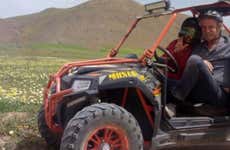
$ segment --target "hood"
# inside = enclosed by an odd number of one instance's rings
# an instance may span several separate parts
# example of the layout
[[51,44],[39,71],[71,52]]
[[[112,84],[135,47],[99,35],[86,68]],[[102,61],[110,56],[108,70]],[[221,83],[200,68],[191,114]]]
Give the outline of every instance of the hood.
[[99,65],[85,66],[78,68],[76,72],[77,75],[95,76],[99,76],[111,74],[111,73],[127,71],[135,70],[139,67],[138,66],[137,64],[116,64],[114,65]]

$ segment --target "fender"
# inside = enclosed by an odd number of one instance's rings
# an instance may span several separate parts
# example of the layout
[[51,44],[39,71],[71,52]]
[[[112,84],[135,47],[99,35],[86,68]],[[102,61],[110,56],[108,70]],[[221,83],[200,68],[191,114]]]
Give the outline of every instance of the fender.
[[104,89],[108,90],[109,89],[126,88],[131,88],[131,87],[135,88],[140,89],[145,96],[146,96],[148,101],[159,110],[161,108],[157,107],[159,106],[157,101],[156,101],[154,96],[150,90],[150,89],[146,87],[147,86],[143,84],[140,80],[136,78],[131,77],[129,78],[121,79],[114,81],[106,81],[101,84],[98,88],[100,89],[98,90],[104,90]]
[[[75,110],[73,111],[77,111],[83,108],[83,106],[87,104],[94,103],[99,100],[98,99],[97,97],[98,91],[96,90],[89,90],[85,91],[79,92],[74,92],[70,94],[64,96],[62,100],[57,104],[56,111],[56,120],[55,120],[57,124],[58,124],[63,128],[65,127],[66,123],[66,119],[64,116],[63,118],[65,108],[71,109],[71,108]],[[70,118],[66,118],[68,119],[70,119]]]

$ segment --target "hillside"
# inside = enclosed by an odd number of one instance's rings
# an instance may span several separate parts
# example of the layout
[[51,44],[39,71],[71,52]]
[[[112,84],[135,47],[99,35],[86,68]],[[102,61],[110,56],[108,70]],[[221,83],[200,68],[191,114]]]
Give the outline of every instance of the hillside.
[[[99,49],[107,47],[113,47],[125,33],[135,16],[142,15],[144,12],[144,7],[141,5],[131,0],[92,0],[90,1],[72,8],[64,9],[59,9],[51,8],[41,12],[40,13],[0,20],[0,44],[7,45],[16,45],[16,47],[25,47],[30,45],[47,43],[52,44],[63,44],[76,45],[83,48],[94,49]],[[140,24],[135,32],[135,36],[130,39],[125,47],[134,48],[144,48],[149,47],[156,38],[160,31],[162,26],[167,22],[168,16],[155,19],[147,20]],[[177,35],[177,30],[183,17],[179,16],[175,24],[176,24],[171,31],[163,44],[167,43],[167,42]]]

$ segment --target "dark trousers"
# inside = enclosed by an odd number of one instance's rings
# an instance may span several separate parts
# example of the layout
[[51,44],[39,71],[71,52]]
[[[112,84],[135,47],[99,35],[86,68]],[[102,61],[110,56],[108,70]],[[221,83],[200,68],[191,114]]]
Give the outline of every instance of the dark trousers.
[[192,55],[188,60],[182,78],[178,82],[174,89],[173,87],[172,93],[177,99],[182,100],[188,99],[193,102],[196,103],[200,102],[217,106],[223,106],[227,104],[227,96],[223,89],[222,89],[213,77],[212,77],[211,73],[205,63],[204,63],[202,58],[196,55]]

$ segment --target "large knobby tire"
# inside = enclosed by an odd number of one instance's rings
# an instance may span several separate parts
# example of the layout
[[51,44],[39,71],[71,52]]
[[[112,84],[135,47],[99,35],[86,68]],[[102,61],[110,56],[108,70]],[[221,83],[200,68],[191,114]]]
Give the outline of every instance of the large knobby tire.
[[114,104],[100,103],[101,104],[96,104],[86,107],[82,110],[77,113],[69,122],[66,127],[64,131],[61,143],[61,150],[121,150],[143,150],[143,138],[141,130],[135,118],[128,112],[124,109]]
[[45,116],[45,114],[44,107],[42,106],[39,111],[38,116],[38,128],[41,135],[45,140],[49,147],[51,147],[55,149],[59,149],[61,140],[61,136],[60,134],[56,134],[52,132],[49,128],[46,123]]

